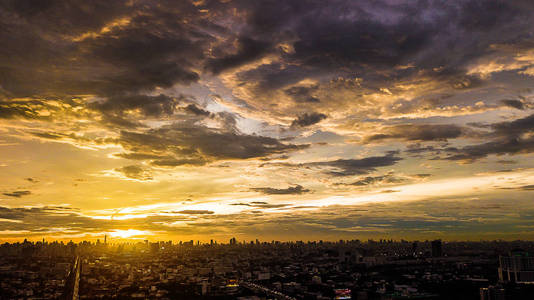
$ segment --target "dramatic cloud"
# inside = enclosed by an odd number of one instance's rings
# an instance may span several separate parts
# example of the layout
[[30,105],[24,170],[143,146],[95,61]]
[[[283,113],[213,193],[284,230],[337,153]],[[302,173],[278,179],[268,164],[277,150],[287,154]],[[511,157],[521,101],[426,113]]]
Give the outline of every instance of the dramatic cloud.
[[442,125],[412,124],[407,124],[405,125],[398,125],[386,128],[383,133],[375,134],[368,136],[364,139],[364,143],[375,142],[390,139],[398,139],[410,141],[445,141],[448,139],[457,138],[462,135],[465,130],[459,126],[455,125]]
[[528,133],[534,131],[534,114],[523,118],[508,122],[502,122],[490,125],[492,129],[494,129],[496,135],[504,137],[518,137],[523,134]]
[[514,108],[521,110],[525,109],[525,104],[519,100],[511,99],[505,99],[500,101],[502,105]]
[[447,157],[448,160],[459,160],[467,162],[472,162],[478,159],[484,158],[491,154],[500,155],[509,154],[530,153],[534,152],[534,139],[512,139],[514,138],[474,145],[466,146],[460,149],[452,148],[445,149],[449,152],[456,153]]
[[194,104],[190,104],[184,108],[184,110],[191,113],[195,115],[204,116],[209,116],[210,114],[211,113],[207,111],[200,108]]
[[328,118],[325,114],[319,113],[314,113],[316,112],[312,113],[306,113],[302,115],[298,116],[298,118],[292,122],[291,127],[305,127],[318,123],[324,119]]
[[470,145],[459,149],[455,148],[444,149],[453,154],[446,158],[452,160],[460,160],[470,162],[494,154],[498,155],[509,154],[530,153],[534,152],[534,138],[532,134],[534,133],[534,115],[508,122],[501,122],[490,125],[490,128],[494,130],[489,136],[495,140],[486,143],[475,145]]
[[249,135],[186,124],[175,124],[170,126],[164,126],[157,129],[152,129],[145,133],[139,133],[128,131],[122,131],[119,142],[125,149],[133,152],[156,155],[164,155],[168,159],[155,160],[155,164],[162,165],[176,165],[189,163],[196,164],[211,160],[236,159],[261,158],[275,154],[279,154],[306,148],[309,145],[299,145],[283,143],[274,138],[254,135]]
[[329,169],[328,173],[335,176],[342,176],[361,175],[369,173],[376,170],[376,168],[380,167],[389,166],[393,165],[403,159],[392,155],[387,155],[385,156],[379,156],[369,157],[361,159],[341,159],[332,161],[318,162],[308,163],[303,165],[319,167],[325,167]]
[[[517,226],[531,222],[529,215],[517,217],[517,206],[529,208],[534,150],[534,45],[532,38],[534,3],[530,1],[478,1],[298,0],[166,1],[137,0],[133,1],[4,0],[0,2],[0,187],[5,207],[0,208],[0,221],[5,230],[28,232],[31,236],[59,234],[76,236],[132,229],[178,239],[193,236],[200,239],[212,234],[244,236],[254,234],[291,239],[308,237],[339,240],[339,235],[369,234],[403,238],[404,233],[423,238],[436,231],[452,237],[480,237],[483,231],[525,232]],[[461,199],[436,199],[414,202],[414,195],[451,181],[470,186]],[[481,174],[496,172],[512,162],[523,171],[500,172],[499,187],[476,190]],[[354,198],[363,203],[360,208],[347,206]],[[397,204],[373,203],[397,199]],[[470,201],[475,192],[478,203]]]
[[228,69],[235,68],[259,58],[270,50],[270,43],[263,41],[259,41],[248,37],[244,37],[237,40],[238,46],[237,53],[233,54],[226,55],[219,58],[209,60],[207,63],[207,68],[214,73],[217,74]]
[[291,96],[295,101],[300,102],[319,102],[320,100],[316,97],[311,94],[318,89],[318,85],[316,85],[308,87],[304,86],[294,86],[285,90],[286,95]]
[[[11,46],[4,51],[10,59],[2,62],[4,77],[3,88],[14,95],[25,96],[41,93],[62,94],[66,93],[85,94],[119,93],[168,86],[178,82],[189,83],[198,80],[199,74],[192,70],[202,58],[202,54],[211,37],[198,31],[195,24],[201,14],[198,8],[187,2],[179,3],[163,9],[155,5],[138,2],[128,5],[123,1],[109,3],[98,1],[85,5],[75,4],[65,5],[60,1],[52,1],[38,6],[26,1],[6,1],[0,8],[3,12],[3,29],[2,40]],[[26,68],[18,68],[18,62],[24,62]],[[32,72],[39,68],[42,72]],[[21,79],[28,78],[32,83]],[[160,22],[151,22],[156,19]]]

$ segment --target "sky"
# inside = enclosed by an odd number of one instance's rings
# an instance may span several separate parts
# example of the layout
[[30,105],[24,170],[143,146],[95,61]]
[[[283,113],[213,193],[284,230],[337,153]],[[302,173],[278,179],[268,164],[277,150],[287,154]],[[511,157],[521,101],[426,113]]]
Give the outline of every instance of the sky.
[[35,240],[96,240],[108,235],[108,241],[135,240],[242,240],[436,239],[453,240],[534,239],[534,31],[534,3],[529,0],[469,0],[447,1],[417,0],[288,0],[106,1],[44,0],[6,0],[0,4],[0,241]]

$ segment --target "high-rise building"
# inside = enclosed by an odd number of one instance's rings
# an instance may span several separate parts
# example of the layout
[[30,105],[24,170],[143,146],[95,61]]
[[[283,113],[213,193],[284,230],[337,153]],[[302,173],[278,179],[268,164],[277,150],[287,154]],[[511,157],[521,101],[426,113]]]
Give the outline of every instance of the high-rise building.
[[534,283],[534,257],[530,257],[528,253],[520,250],[511,251],[509,256],[499,256],[499,266],[498,270],[499,276],[499,280],[503,282],[530,283]]
[[442,252],[442,241],[440,240],[435,240],[431,242],[432,252],[432,257],[441,257],[443,253]]
[[503,288],[492,286],[490,286],[486,288],[480,288],[480,300],[505,300],[506,298],[505,290]]

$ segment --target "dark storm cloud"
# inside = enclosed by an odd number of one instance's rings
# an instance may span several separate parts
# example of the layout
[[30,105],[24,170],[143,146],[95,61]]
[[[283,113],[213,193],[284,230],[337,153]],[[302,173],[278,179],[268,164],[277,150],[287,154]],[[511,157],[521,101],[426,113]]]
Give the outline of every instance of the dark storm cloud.
[[139,110],[144,117],[158,117],[172,115],[175,111],[177,106],[181,101],[181,99],[172,98],[165,95],[151,96],[133,94],[135,95],[127,95],[113,96],[102,102],[95,102],[90,104],[88,107],[94,109],[106,114],[123,115],[125,112],[133,110]]
[[525,133],[534,131],[534,114],[523,118],[508,122],[502,122],[490,125],[496,135],[506,137],[517,137]]
[[221,127],[230,132],[236,133],[240,133],[240,131],[237,127],[237,118],[235,114],[230,112],[223,111],[211,114],[211,118],[221,123]]
[[213,115],[213,119],[220,121],[226,127],[220,128],[209,128],[197,123],[187,121],[177,122],[157,128],[142,131],[126,130],[121,130],[118,138],[96,138],[74,133],[46,132],[29,132],[34,136],[45,139],[59,141],[67,141],[77,144],[91,143],[98,145],[115,144],[120,145],[127,151],[113,155],[134,160],[150,160],[152,165],[159,166],[202,165],[217,160],[234,159],[267,158],[273,155],[278,155],[307,148],[309,144],[297,144],[285,143],[275,138],[263,136],[243,134],[235,128],[235,120],[232,114],[218,113]]
[[453,154],[445,158],[448,160],[457,160],[467,162],[472,162],[479,159],[487,157],[489,155],[500,155],[509,154],[511,155],[523,153],[530,153],[534,152],[534,138],[522,139],[513,138],[509,139],[506,139],[475,145],[466,146],[459,149],[452,148],[447,150]]
[[25,190],[16,190],[18,191],[8,192],[3,193],[3,195],[11,197],[22,198],[20,197],[26,196],[31,194],[31,191]]
[[[89,3],[50,1],[40,7],[31,2],[6,1],[1,5],[3,30],[1,37],[7,47],[3,47],[4,57],[10,59],[2,61],[2,87],[13,95],[28,96],[39,94],[114,94],[127,91],[150,90],[157,86],[168,87],[175,83],[189,83],[198,80],[199,75],[191,69],[202,59],[202,53],[211,37],[196,30],[194,22],[188,23],[183,21],[194,21],[200,14],[199,9],[187,2],[168,3],[165,8],[150,3],[118,1],[96,1]],[[24,68],[20,67],[19,63],[24,63]]]
[[510,154],[530,153],[534,152],[534,137],[531,135],[534,131],[534,114],[523,118],[508,122],[503,122],[492,124],[488,127],[493,130],[488,136],[494,140],[482,144],[466,146],[462,148],[447,148],[446,150],[452,154],[445,158],[451,160],[458,160],[468,162],[472,162],[478,159],[484,158],[493,154],[497,155]]
[[525,108],[525,104],[519,100],[513,99],[503,99],[505,100],[500,100],[500,103],[504,106],[506,106],[514,108],[521,110],[524,110]]
[[309,87],[301,86],[297,86],[289,88],[284,91],[286,95],[290,96],[297,102],[302,102],[306,103],[307,102],[311,103],[320,102],[320,100],[316,97],[311,94],[318,89],[318,85],[316,85]]
[[183,109],[186,111],[195,115],[202,116],[210,116],[210,112],[203,109],[194,104],[189,104]]
[[364,143],[375,142],[390,139],[399,139],[409,141],[445,141],[448,139],[457,138],[463,135],[465,131],[462,127],[455,125],[443,125],[421,124],[403,124],[385,128],[382,133],[375,134],[364,138]]
[[[331,110],[340,110],[336,105],[347,104],[347,114],[365,105],[364,110],[373,110],[378,116],[386,114],[419,114],[442,114],[451,115],[495,109],[496,105],[475,106],[464,99],[459,103],[458,99],[442,99],[441,103],[431,103],[425,99],[445,95],[462,94],[490,84],[489,76],[484,77],[477,73],[469,73],[471,68],[482,62],[481,58],[506,56],[513,57],[517,52],[500,49],[497,45],[510,45],[510,49],[529,49],[529,31],[534,24],[529,15],[533,5],[525,2],[495,1],[496,6],[475,0],[463,0],[458,2],[422,1],[334,1],[327,4],[319,1],[283,1],[274,5],[268,1],[255,1],[251,3],[241,3],[236,11],[245,11],[246,22],[239,22],[239,37],[249,35],[252,39],[272,42],[273,48],[267,52],[277,58],[258,65],[250,64],[235,76],[234,87],[242,91],[248,103],[261,105],[268,102],[264,107],[267,113],[287,115],[295,112],[302,113],[304,109],[298,106],[304,102],[315,110],[330,114]],[[437,95],[432,91],[416,91],[406,98],[397,97],[398,105],[383,105],[378,101],[376,110],[359,98],[368,93],[381,93],[381,88],[388,87],[391,91],[391,98],[404,91],[391,89],[401,85],[411,89],[410,83],[435,86],[430,89],[441,90]],[[355,95],[342,95],[330,97],[331,81],[337,78],[361,79],[359,86],[349,90]],[[296,103],[286,103],[282,106],[275,101],[268,101],[277,97],[290,98]],[[486,24],[489,20],[491,25],[484,30],[477,24]],[[285,49],[278,53],[278,46]]]
[[[524,30],[532,26],[528,9],[533,7],[527,2],[491,1],[493,3],[469,0],[452,3],[411,1],[392,3],[385,1],[332,1],[326,5],[320,1],[244,1],[195,3],[187,1],[172,1],[155,4],[149,1],[93,1],[81,4],[74,1],[49,1],[38,3],[22,0],[4,2],[0,5],[3,29],[1,39],[4,43],[1,79],[3,89],[14,95],[59,94],[92,94],[107,95],[172,86],[175,82],[185,84],[197,81],[206,69],[215,74],[250,63],[268,54],[278,55],[282,64],[276,68],[275,63],[257,68],[263,87],[284,87],[303,78],[321,76],[327,73],[335,77],[365,70],[368,78],[383,81],[391,77],[379,75],[384,71],[396,73],[392,78],[414,74],[422,70],[434,75],[465,83],[464,65],[488,51],[488,46],[501,42],[520,43]],[[320,100],[303,90],[285,90],[298,101],[315,102]],[[415,67],[393,71],[392,67],[415,62]],[[281,50],[281,44],[289,45],[289,49]],[[244,73],[243,80],[251,80]]]
[[265,157],[275,154],[279,154],[306,148],[309,145],[299,145],[283,143],[276,139],[270,137],[242,134],[231,131],[213,129],[190,124],[176,124],[150,130],[145,133],[139,133],[128,131],[121,131],[120,143],[124,148],[133,153],[138,153],[163,155],[171,157],[167,159],[155,160],[154,164],[161,165],[202,164],[211,160],[236,159],[244,159]]
[[335,170],[328,172],[331,174],[337,176],[363,175],[375,170],[379,167],[389,166],[393,165],[403,159],[398,157],[388,155],[386,156],[381,156],[369,157],[361,159],[341,159],[332,161],[311,163],[311,165],[316,166],[321,166],[334,168]]
[[301,194],[310,192],[310,190],[304,188],[300,185],[294,185],[296,186],[291,186],[287,188],[282,188],[282,189],[267,187],[251,188],[251,190],[265,194],[274,195],[278,195],[297,194]]
[[125,176],[129,178],[138,180],[143,181],[152,180],[153,178],[151,172],[145,168],[141,166],[137,165],[128,165],[130,166],[125,166],[120,168],[116,168],[115,171],[122,173]]
[[218,74],[228,69],[234,68],[259,58],[263,55],[269,51],[271,46],[269,42],[255,40],[249,37],[238,38],[238,45],[237,53],[224,56],[214,59],[208,60],[207,65],[207,69],[208,69],[215,74]]
[[511,3],[507,1],[465,1],[460,3],[460,7],[459,24],[466,29],[483,31],[490,30],[524,13],[520,10],[528,7],[529,6],[527,1],[517,1],[517,3]]
[[295,128],[300,127],[306,127],[318,123],[328,117],[325,114],[314,112],[310,113],[305,113],[301,115],[296,119],[292,122],[291,127]]
[[46,1],[18,0],[8,0],[2,2],[1,8],[6,12],[13,13],[18,17],[29,22],[37,28],[46,25],[47,30],[54,32],[66,32],[76,34],[80,34],[98,29],[119,16],[123,16],[134,9],[135,7],[125,5],[127,1],[113,1],[113,2],[98,0],[82,5],[73,1],[52,0]]
[[[361,64],[384,65],[396,65],[405,57],[414,53],[428,42],[430,35],[433,31],[432,27],[420,27],[408,20],[404,20],[392,27],[375,20],[370,19],[362,14],[355,18],[344,17],[336,18],[326,14],[316,15],[312,13],[301,20],[296,28],[300,39],[294,44],[295,52],[293,58],[305,64],[324,68],[330,65],[334,67],[351,66],[357,66]],[[402,41],[397,40],[400,35],[405,36]],[[351,13],[358,13],[359,8],[355,8]],[[333,10],[332,6],[326,10]],[[316,19],[313,23],[311,18]]]
[[[334,0],[327,4],[318,0],[290,1],[208,1],[204,2],[174,1],[155,3],[151,1],[44,1],[8,0],[0,3],[0,41],[0,119],[65,120],[59,113],[78,114],[112,129],[119,139],[82,137],[69,132],[33,132],[39,138],[100,144],[109,143],[121,144],[127,152],[117,155],[128,159],[145,160],[156,166],[203,165],[213,160],[267,158],[308,147],[283,142],[275,138],[239,133],[234,115],[225,112],[211,113],[183,98],[164,95],[148,96],[156,90],[198,82],[202,78],[248,66],[235,75],[236,85],[246,88],[247,84],[252,84],[252,98],[279,91],[299,104],[306,103],[305,109],[325,112],[300,114],[302,109],[283,112],[298,118],[292,122],[292,127],[304,127],[319,123],[330,110],[321,110],[320,104],[343,110],[319,95],[323,85],[339,78],[362,78],[361,85],[353,84],[347,89],[374,92],[398,82],[407,83],[429,78],[439,82],[443,89],[462,91],[486,84],[487,80],[468,73],[468,66],[478,63],[480,59],[529,48],[533,4],[528,1],[371,1]],[[483,144],[448,150],[451,160],[477,159],[492,154],[532,153],[534,140],[524,134],[532,133],[532,119],[490,125],[493,135]],[[368,137],[367,142],[391,139],[413,141],[437,141],[463,137],[464,128],[453,125],[396,125]],[[377,167],[394,165],[400,158],[392,156],[361,158],[303,164],[308,167],[330,168],[333,175],[365,175]],[[137,117],[127,116],[126,112],[134,112],[144,118],[170,119],[179,109],[193,115],[209,117],[223,124],[222,128],[211,128],[192,122],[153,129],[143,125]],[[421,109],[425,111],[447,107],[446,103],[429,100],[398,99],[391,107],[379,112],[403,114]],[[101,100],[85,106],[71,100],[78,95],[89,95]],[[500,104],[524,110],[526,104],[519,100],[503,100]],[[59,108],[42,99],[54,99],[69,107]],[[509,52],[492,46],[504,44],[516,50]],[[274,58],[258,65],[250,64],[268,56]],[[310,86],[300,86],[305,78]],[[31,97],[22,101],[17,97]],[[423,152],[423,148],[409,150]]]
[[392,155],[386,155],[384,156],[376,156],[359,159],[341,159],[329,161],[311,162],[298,164],[282,163],[273,164],[287,167],[308,168],[318,168],[322,170],[326,169],[327,173],[334,176],[341,176],[364,175],[376,170],[376,168],[381,167],[390,166],[395,164],[403,158]]
[[[530,5],[500,1],[493,4],[477,1],[463,1],[453,4],[437,2],[424,3],[418,2],[398,2],[394,4],[383,1],[335,1],[325,5],[317,1],[285,1],[274,5],[267,1],[258,1],[251,5],[244,5],[250,12],[247,24],[250,34],[268,41],[295,40],[292,50],[282,56],[283,61],[297,66],[298,70],[283,68],[261,66],[261,78],[256,78],[266,89],[280,87],[288,84],[293,81],[283,80],[278,83],[274,83],[290,72],[297,77],[311,77],[330,72],[344,73],[345,68],[358,72],[365,68],[369,78],[387,80],[372,71],[392,71],[390,67],[416,62],[416,67],[394,71],[400,76],[414,74],[422,69],[434,76],[449,80],[451,85],[459,88],[472,87],[477,79],[466,74],[462,70],[467,63],[486,51],[489,45],[505,39],[514,41],[521,37],[522,30],[529,27],[529,15],[523,6]],[[481,24],[492,24],[484,30],[479,30]],[[444,47],[449,43],[455,43],[455,49]],[[254,73],[249,72],[243,75],[243,81]]]

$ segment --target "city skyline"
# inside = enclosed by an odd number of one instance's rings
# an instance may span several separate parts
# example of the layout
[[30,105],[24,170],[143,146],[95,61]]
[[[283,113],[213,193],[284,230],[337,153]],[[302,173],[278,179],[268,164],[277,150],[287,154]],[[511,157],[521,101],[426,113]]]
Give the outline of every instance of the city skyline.
[[217,241],[242,240],[280,241],[399,240],[532,240],[534,213],[534,32],[534,4],[529,1],[393,1],[304,0],[294,1],[199,0],[195,1],[46,1],[6,0],[0,6],[0,242],[52,240],[128,240]]

